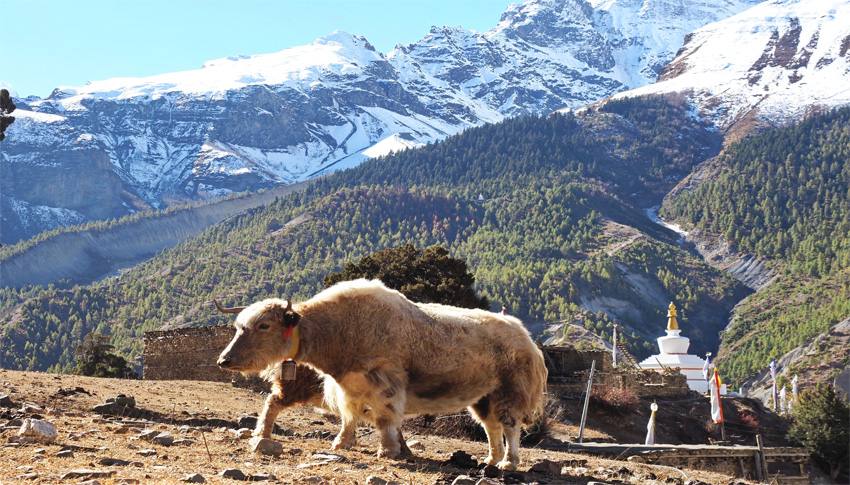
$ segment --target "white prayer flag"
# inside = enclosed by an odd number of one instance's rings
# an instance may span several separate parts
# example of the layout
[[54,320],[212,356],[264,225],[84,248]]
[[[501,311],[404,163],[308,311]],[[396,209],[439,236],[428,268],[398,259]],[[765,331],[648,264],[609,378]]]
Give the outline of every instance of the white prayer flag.
[[722,409],[720,393],[720,387],[721,383],[719,375],[715,368],[713,377],[710,383],[711,416],[714,423],[719,424],[724,422],[723,410]]
[[780,411],[785,412],[789,412],[788,405],[786,387],[784,384],[779,393],[780,403]]
[[710,355],[707,355],[705,361],[702,372],[703,372],[704,380],[709,381],[710,360]]
[[646,445],[655,445],[655,432],[656,412],[658,408],[657,403],[652,403],[651,408],[651,415],[647,425],[647,433],[645,441]]

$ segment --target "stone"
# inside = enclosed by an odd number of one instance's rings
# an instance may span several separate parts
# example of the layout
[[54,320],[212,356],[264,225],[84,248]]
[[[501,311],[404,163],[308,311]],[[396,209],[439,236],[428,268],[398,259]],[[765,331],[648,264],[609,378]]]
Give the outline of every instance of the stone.
[[46,421],[38,419],[27,418],[23,420],[22,424],[18,432],[19,441],[25,443],[34,443],[32,442],[47,444],[51,443],[56,440],[58,434],[54,425]]
[[100,470],[80,468],[81,469],[74,469],[65,473],[61,477],[62,480],[81,478],[85,479],[100,478],[107,478],[112,476],[117,472],[110,470]]
[[253,433],[252,429],[246,428],[242,428],[235,430],[231,430],[231,434],[232,432],[236,438],[241,439],[247,439],[251,437]]
[[424,445],[421,441],[417,440],[411,440],[407,441],[407,446],[412,450],[422,451],[426,450]]
[[157,435],[151,440],[153,443],[168,447],[173,445],[174,439],[170,433],[166,432],[162,432]]
[[494,465],[487,464],[482,470],[482,474],[484,477],[491,478],[499,477],[501,474],[501,470]]
[[502,482],[499,481],[490,477],[486,477],[478,480],[475,485],[501,485]]
[[339,455],[328,453],[317,452],[312,455],[312,459],[328,463],[335,462],[341,462],[345,461],[345,457]]
[[464,475],[459,475],[452,481],[451,485],[476,485],[476,480],[470,476]]
[[60,458],[64,458],[73,457],[74,455],[73,451],[69,449],[65,449],[67,450],[62,450],[56,453],[55,456]]
[[245,428],[254,429],[256,426],[258,417],[249,415],[244,415],[239,418],[238,423],[239,428]]
[[553,461],[551,460],[545,459],[535,463],[527,470],[531,473],[532,472],[541,473],[552,476],[560,476],[563,467],[562,463]]
[[16,479],[21,480],[34,480],[39,478],[39,474],[37,473],[27,473],[16,476]]
[[384,479],[373,475],[371,475],[367,477],[366,481],[366,485],[386,485],[388,484],[387,480]]
[[123,394],[119,394],[112,398],[107,399],[105,402],[110,404],[114,404],[121,407],[134,408],[136,407],[136,402],[134,396],[128,396]]
[[13,408],[13,409],[18,407],[17,403],[14,402],[9,395],[2,394],[4,395],[0,395],[0,407],[9,408]]
[[139,434],[138,438],[143,440],[150,441],[155,437],[160,434],[160,432],[156,430],[144,430]]
[[458,450],[454,452],[446,462],[446,464],[454,466],[460,468],[478,468],[478,462],[469,454],[462,450]]
[[193,473],[195,474],[191,474],[187,475],[180,479],[182,482],[193,483],[204,483],[207,481],[206,480],[202,475],[198,473]]
[[261,473],[257,473],[249,475],[248,481],[271,481],[276,479],[273,474],[262,472]]
[[241,470],[233,468],[229,468],[222,471],[219,475],[224,478],[229,478],[235,480],[243,481],[247,480],[247,477]]
[[153,449],[142,449],[137,452],[139,455],[147,457],[156,455],[157,451]]
[[98,460],[98,464],[105,466],[126,466],[131,464],[131,462],[126,460],[109,457],[103,457]]
[[31,403],[24,403],[21,408],[20,411],[25,414],[42,412],[43,410],[44,409],[39,406]]
[[175,446],[189,446],[193,445],[196,441],[189,439],[176,439],[178,440],[174,440],[172,444]]
[[283,453],[283,445],[276,441],[267,438],[257,437],[253,437],[249,442],[250,450],[259,454],[278,457]]
[[328,483],[326,479],[318,476],[311,476],[299,480],[294,483],[300,484],[319,485],[324,485]]

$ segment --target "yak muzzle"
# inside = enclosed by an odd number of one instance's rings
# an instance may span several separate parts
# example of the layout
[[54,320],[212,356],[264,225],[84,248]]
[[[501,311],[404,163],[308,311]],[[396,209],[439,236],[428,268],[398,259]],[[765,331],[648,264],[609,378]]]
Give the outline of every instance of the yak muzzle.
[[218,366],[223,369],[227,369],[231,368],[232,364],[231,358],[227,357],[220,357],[217,362]]

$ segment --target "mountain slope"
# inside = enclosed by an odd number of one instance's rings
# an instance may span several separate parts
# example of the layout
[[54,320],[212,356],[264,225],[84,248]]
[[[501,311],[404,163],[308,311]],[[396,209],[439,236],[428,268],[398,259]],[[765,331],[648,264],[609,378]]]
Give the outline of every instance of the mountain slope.
[[778,125],[799,119],[807,113],[850,103],[850,3],[843,0],[769,0],[736,15],[705,26],[688,35],[683,48],[666,68],[657,82],[620,95],[625,96],[676,94],[685,96],[706,116],[725,130],[740,125],[743,130],[754,124]]
[[[365,38],[338,32],[306,45],[273,53],[214,60],[195,70],[141,78],[120,78],[93,82],[83,87],[58,87],[48,98],[19,100],[20,118],[0,152],[0,171],[6,174],[0,202],[1,242],[10,243],[50,228],[167,206],[177,201],[208,198],[302,180],[355,165],[367,158],[438,140],[472,126],[525,114],[543,115],[563,106],[575,107],[654,80],[661,65],[671,58],[687,31],[742,10],[754,1],[614,0],[529,0],[506,11],[497,27],[483,34],[458,29],[436,28],[418,43],[398,47],[387,55],[377,52]],[[70,182],[67,173],[81,175]]]
[[[728,377],[738,383],[764,369],[770,360],[791,352],[850,316],[850,152],[850,106],[814,117],[795,125],[766,131],[732,145],[704,170],[701,179],[667,197],[662,208],[663,216],[689,229],[688,238],[699,240],[723,238],[736,251],[755,255],[775,270],[776,276],[771,283],[746,299],[736,308],[728,328],[724,332],[717,361]],[[845,353],[825,355],[821,364],[847,363]],[[831,378],[824,372],[823,379]]]
[[409,241],[419,246],[442,244],[469,262],[481,292],[497,305],[504,305],[538,331],[546,321],[583,319],[585,327],[604,335],[614,321],[622,324],[633,352],[644,355],[663,326],[666,303],[676,300],[697,352],[714,347],[723,318],[747,290],[676,245],[677,235],[650,222],[641,209],[648,202],[656,203],[672,186],[667,174],[685,175],[697,162],[716,153],[721,144],[717,133],[691,118],[685,109],[654,100],[618,102],[583,116],[559,115],[546,118],[520,118],[466,131],[444,142],[370,161],[355,169],[318,180],[268,206],[228,220],[117,277],[81,287],[0,291],[0,366],[19,368],[64,368],[70,364],[75,344],[92,329],[110,333],[123,353],[138,355],[141,332],[163,326],[197,325],[223,321],[207,304],[213,296],[234,304],[271,295],[305,298],[320,288],[324,275],[367,253]]

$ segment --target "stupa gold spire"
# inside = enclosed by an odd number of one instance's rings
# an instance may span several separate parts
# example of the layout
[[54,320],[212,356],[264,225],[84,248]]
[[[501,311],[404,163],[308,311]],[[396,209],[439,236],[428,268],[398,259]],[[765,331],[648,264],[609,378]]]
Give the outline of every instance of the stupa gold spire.
[[667,317],[668,317],[667,330],[679,330],[677,319],[677,311],[676,307],[672,301],[668,306],[668,310]]

